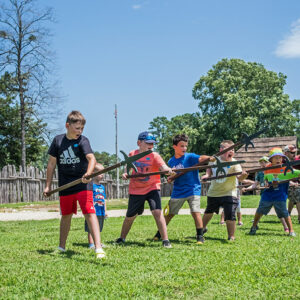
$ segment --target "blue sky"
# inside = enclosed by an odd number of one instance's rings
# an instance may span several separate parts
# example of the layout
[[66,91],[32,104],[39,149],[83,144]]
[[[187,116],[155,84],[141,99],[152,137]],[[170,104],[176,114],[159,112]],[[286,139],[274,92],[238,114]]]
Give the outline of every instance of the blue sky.
[[136,141],[138,133],[147,129],[151,120],[158,116],[171,117],[185,113],[192,113],[198,110],[197,103],[192,97],[192,89],[197,80],[222,58],[235,58],[262,63],[267,69],[287,74],[286,92],[291,99],[300,98],[299,72],[300,68],[300,1],[258,0],[245,1],[237,0],[212,0],[208,1],[194,0],[150,0],[146,1],[128,0],[105,1],[97,0],[44,0],[40,3],[54,8],[57,21],[52,27],[53,35],[52,47],[56,54],[61,93],[65,95],[64,112],[57,118],[57,122],[64,123],[66,114],[73,109],[80,110],[86,118],[87,122],[84,133],[90,140],[94,151],[115,153],[115,131],[114,104],[118,105],[119,149],[127,152],[136,147]]

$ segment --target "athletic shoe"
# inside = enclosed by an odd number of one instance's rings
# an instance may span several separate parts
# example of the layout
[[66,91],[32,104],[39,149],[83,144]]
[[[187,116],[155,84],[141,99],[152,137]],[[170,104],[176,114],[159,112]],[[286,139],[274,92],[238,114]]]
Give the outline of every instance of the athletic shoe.
[[238,226],[242,226],[243,224],[243,222],[238,222]]
[[230,242],[234,242],[235,240],[235,238],[233,237],[228,237],[228,241]]
[[172,248],[172,246],[169,240],[164,240],[162,243],[163,247],[166,248]]
[[203,235],[208,232],[208,229],[207,228],[203,228]]
[[222,225],[225,225],[225,221],[222,221],[218,224]]
[[99,259],[101,259],[106,258],[106,254],[102,248],[99,248],[95,249],[96,258]]
[[251,235],[255,235],[258,228],[258,226],[252,227],[254,226],[252,226],[249,233]]
[[122,245],[126,244],[125,243],[125,239],[122,239],[121,237],[119,238],[115,241],[115,244]]
[[95,245],[92,243],[90,244],[89,245],[89,249],[95,249]]
[[61,247],[57,247],[51,254],[52,255],[58,255],[62,254],[66,252],[66,249],[65,249]]
[[153,238],[154,241],[159,241],[161,238],[160,232],[158,230],[157,232]]
[[295,232],[291,232],[290,231],[289,236],[296,237],[296,233]]
[[204,235],[196,235],[197,244],[203,244],[205,241],[204,237],[202,236]]

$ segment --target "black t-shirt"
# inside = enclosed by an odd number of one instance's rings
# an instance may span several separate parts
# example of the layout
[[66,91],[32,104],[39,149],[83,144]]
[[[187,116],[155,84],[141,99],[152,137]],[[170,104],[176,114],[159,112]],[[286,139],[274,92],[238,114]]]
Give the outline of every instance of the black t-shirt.
[[[53,139],[52,143],[47,153],[57,159],[59,186],[63,185],[80,178],[86,173],[88,165],[88,160],[86,159],[86,155],[93,152],[90,145],[89,140],[85,136],[81,136],[77,139],[68,140],[65,133],[57,136]],[[69,188],[63,191],[59,192],[59,195],[68,195],[76,193],[80,191],[87,190],[92,190],[92,182],[87,184],[81,183]]]

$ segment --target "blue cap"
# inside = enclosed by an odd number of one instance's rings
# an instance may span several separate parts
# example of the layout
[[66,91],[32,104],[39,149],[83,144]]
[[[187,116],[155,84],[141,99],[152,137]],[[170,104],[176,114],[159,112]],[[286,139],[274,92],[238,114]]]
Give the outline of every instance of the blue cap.
[[141,133],[138,136],[138,140],[146,141],[144,142],[146,143],[156,143],[156,137],[151,133],[146,131]]

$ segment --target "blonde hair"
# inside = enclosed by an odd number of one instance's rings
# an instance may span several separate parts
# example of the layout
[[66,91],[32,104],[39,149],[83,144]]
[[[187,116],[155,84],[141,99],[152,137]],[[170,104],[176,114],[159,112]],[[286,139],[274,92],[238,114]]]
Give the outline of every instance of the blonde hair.
[[83,125],[85,125],[86,121],[84,117],[81,113],[80,111],[74,111],[76,110],[72,111],[68,114],[67,118],[66,123],[73,124],[79,122]]
[[230,146],[234,144],[235,143],[231,140],[223,140],[220,144],[220,148],[225,148],[224,144],[229,144]]

